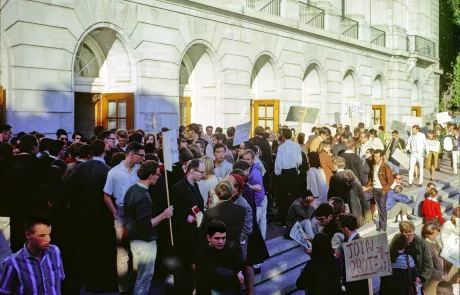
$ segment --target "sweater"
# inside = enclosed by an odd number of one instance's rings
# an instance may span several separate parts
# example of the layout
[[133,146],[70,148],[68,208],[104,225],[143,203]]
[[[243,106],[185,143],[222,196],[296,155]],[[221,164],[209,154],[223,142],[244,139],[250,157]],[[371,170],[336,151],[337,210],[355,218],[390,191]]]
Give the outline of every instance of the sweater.
[[435,201],[431,198],[428,198],[424,200],[422,208],[422,212],[426,220],[437,218],[442,226],[444,224],[444,220],[443,220],[439,202]]
[[386,210],[388,211],[391,209],[399,202],[407,204],[410,203],[410,199],[406,196],[408,195],[400,194],[396,193],[394,190],[390,190],[387,195],[386,206]]
[[129,188],[124,199],[124,209],[126,224],[128,235],[131,240],[154,241],[157,237],[156,229],[151,225],[152,213],[152,209],[151,211],[152,204],[148,190],[138,184],[135,184]]

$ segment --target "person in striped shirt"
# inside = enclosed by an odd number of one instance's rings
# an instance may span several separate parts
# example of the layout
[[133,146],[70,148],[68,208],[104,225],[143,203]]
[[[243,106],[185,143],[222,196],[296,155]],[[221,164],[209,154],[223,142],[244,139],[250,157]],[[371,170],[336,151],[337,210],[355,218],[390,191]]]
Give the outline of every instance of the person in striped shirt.
[[51,240],[51,224],[49,220],[41,216],[35,216],[30,219],[26,233],[25,233],[27,241],[22,249],[5,259],[2,263],[2,272],[0,276],[0,294],[49,295],[61,295],[61,282],[65,277],[60,251],[57,246],[50,244]]

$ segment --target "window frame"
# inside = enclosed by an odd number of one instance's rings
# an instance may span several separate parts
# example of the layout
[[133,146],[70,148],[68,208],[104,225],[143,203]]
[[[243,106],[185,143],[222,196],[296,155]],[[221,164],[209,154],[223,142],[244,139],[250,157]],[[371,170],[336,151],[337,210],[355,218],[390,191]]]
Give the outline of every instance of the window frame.
[[[108,125],[109,119],[116,119],[116,128],[119,129],[118,120],[122,119],[126,119],[126,129],[128,130],[134,128],[134,93],[109,93],[107,94],[102,94],[102,112],[101,116],[102,120],[102,125],[106,129],[108,129]],[[126,101],[126,117],[118,117],[118,105],[119,101]],[[108,106],[110,101],[116,101],[116,117],[108,117]]]

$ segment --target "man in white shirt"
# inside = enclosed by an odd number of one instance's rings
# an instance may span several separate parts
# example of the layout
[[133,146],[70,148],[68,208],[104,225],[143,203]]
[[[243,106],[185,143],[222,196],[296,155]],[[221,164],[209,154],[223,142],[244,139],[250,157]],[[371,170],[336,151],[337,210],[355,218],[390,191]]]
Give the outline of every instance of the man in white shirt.
[[411,152],[410,158],[409,181],[409,187],[413,186],[412,185],[414,173],[414,168],[417,162],[419,165],[419,184],[416,185],[421,188],[423,183],[424,159],[424,151],[427,150],[427,143],[426,138],[424,134],[420,132],[420,128],[417,124],[412,127],[412,134],[409,138],[407,142],[406,150]]
[[288,210],[291,204],[299,195],[299,191],[298,172],[297,168],[302,162],[302,158],[300,146],[292,141],[292,131],[289,129],[282,129],[282,136],[285,141],[282,145],[279,146],[275,163],[275,175],[277,176],[276,187],[276,195],[278,208],[279,210],[278,217],[283,225],[285,224]]
[[225,158],[225,154],[226,148],[222,143],[218,143],[213,146],[215,161],[215,166],[214,170],[215,176],[219,178],[220,179],[222,179],[228,176],[233,169],[233,167]]
[[[118,165],[114,167],[109,171],[104,189],[104,200],[108,208],[114,217],[115,230],[117,241],[117,269],[119,280],[119,289],[120,293],[128,292],[128,262],[129,258],[128,253],[129,250],[122,241],[125,224],[124,215],[124,198],[126,193],[130,187],[138,182],[137,170],[138,170],[145,157],[145,152],[144,147],[141,143],[133,142],[126,147],[126,158]],[[113,196],[116,205],[111,201]]]
[[360,142],[362,143],[359,150],[359,155],[364,164],[364,162],[366,158],[366,151],[371,148],[372,148],[372,145],[370,141],[369,140],[369,134],[366,132],[361,132],[360,135]]

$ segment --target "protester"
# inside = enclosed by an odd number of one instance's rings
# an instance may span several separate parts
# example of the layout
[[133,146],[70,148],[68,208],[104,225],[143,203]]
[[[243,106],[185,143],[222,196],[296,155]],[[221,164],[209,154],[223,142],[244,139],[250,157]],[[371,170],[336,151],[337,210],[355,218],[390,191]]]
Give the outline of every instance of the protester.
[[225,154],[226,148],[224,144],[220,143],[216,143],[213,147],[214,154],[215,158],[215,165],[214,172],[216,176],[217,177],[221,179],[225,178],[232,170],[232,164],[225,159]]
[[217,132],[217,131],[219,127],[217,129],[216,127],[216,132],[212,137],[212,146],[214,147],[216,144],[221,143],[225,148],[225,152],[224,156],[226,161],[231,164],[233,164],[234,160],[234,158],[233,154],[227,146],[227,137],[221,132]]
[[399,173],[400,169],[400,163],[392,157],[397,148],[401,151],[405,151],[405,142],[399,138],[399,134],[397,130],[392,131],[392,138],[389,143],[387,147],[386,153],[388,154],[388,165],[393,169],[391,170],[395,173]]
[[444,224],[444,220],[442,216],[441,207],[440,209],[440,204],[437,199],[438,197],[438,192],[436,188],[432,188],[430,191],[430,195],[424,200],[422,207],[422,211],[424,218],[424,222],[434,221],[441,226],[442,225]]
[[320,205],[319,204],[327,202],[328,187],[327,185],[325,173],[321,167],[320,161],[318,153],[314,152],[308,153],[309,163],[309,169],[307,173],[307,190],[309,190],[314,198],[313,206],[316,208]]
[[[333,217],[333,210],[332,206],[327,203],[322,203],[316,208],[315,213],[315,217],[317,221],[317,223],[321,228],[321,230],[316,232],[322,232],[326,234],[331,240],[334,235],[334,234],[340,232],[337,222],[336,218]],[[315,231],[315,229],[312,230]]]
[[441,247],[436,240],[439,233],[440,229],[436,224],[432,223],[427,223],[423,226],[421,234],[427,245],[430,253],[433,264],[433,269],[431,274],[431,278],[423,284],[424,291],[426,295],[436,295],[436,286],[441,280],[448,281],[448,276],[444,272],[444,260],[440,257]]
[[401,194],[403,189],[401,185],[395,185],[394,190],[390,190],[387,195],[386,206],[387,215],[387,219],[391,220],[401,214],[401,220],[407,220],[407,214],[408,208],[407,204],[411,202],[407,195]]
[[[381,277],[380,292],[381,295],[398,295],[417,294],[414,283],[416,282],[420,283],[420,273],[417,268],[412,256],[404,252],[409,243],[408,238],[401,234],[394,237],[390,246],[390,254],[392,265],[392,276],[385,276]],[[415,293],[411,292],[411,288]]]
[[260,147],[262,154],[261,160],[266,163],[269,169],[271,169],[267,171],[271,174],[273,165],[272,156],[272,152],[269,141],[265,138],[265,132],[263,128],[264,127],[259,126],[255,128],[254,132],[254,136],[251,140],[255,145]]
[[319,149],[319,147],[320,143],[326,141],[328,138],[329,137],[327,131],[321,128],[320,128],[318,132],[318,136],[314,139],[312,141],[309,147],[309,151],[312,152],[321,152]]
[[[438,152],[430,151],[429,151],[426,156],[426,168],[429,169],[431,177],[429,180],[434,181],[435,175],[435,169],[438,168]],[[427,140],[435,141],[436,142],[440,142],[434,137],[434,133],[431,129],[429,132],[428,130],[428,136]]]
[[420,191],[417,196],[416,198],[414,210],[414,214],[419,217],[423,217],[424,216],[422,210],[423,204],[425,199],[429,197],[430,197],[430,193],[431,189],[436,188],[435,184],[431,182],[430,181],[427,185],[426,190],[424,191]]
[[411,187],[413,182],[415,165],[418,164],[419,166],[419,183],[417,186],[421,187],[423,183],[423,177],[424,153],[427,149],[427,143],[424,134],[419,132],[420,128],[417,124],[412,127],[412,134],[409,138],[407,142],[406,150],[411,152],[410,157],[409,182],[409,187]]
[[346,163],[345,169],[348,169],[353,171],[354,173],[358,178],[363,186],[367,184],[367,182],[364,176],[363,165],[363,163],[359,156],[354,152],[355,146],[355,142],[353,139],[349,139],[345,142],[347,150],[343,153],[340,156],[345,159],[345,165]]
[[286,226],[284,233],[284,237],[290,239],[290,233],[294,225],[298,222],[306,234],[311,238],[315,235],[312,230],[311,220],[314,217],[315,209],[313,206],[313,197],[308,194],[302,196],[297,199],[292,203],[287,215]]
[[324,294],[337,295],[342,293],[341,287],[342,271],[341,261],[337,258],[334,257],[331,242],[327,234],[319,233],[312,239],[312,250],[310,255],[311,259],[307,263],[303,269],[296,283],[297,288],[305,291],[305,294]]
[[215,186],[219,183],[219,178],[216,177],[214,173],[214,163],[212,159],[208,157],[201,157],[200,160],[205,166],[205,174],[201,180],[197,182],[203,201],[205,205],[205,208],[214,206],[218,200],[217,196],[215,196],[214,191]]
[[395,187],[399,185],[403,186],[402,185],[402,178],[401,174],[397,173],[395,174],[394,175],[394,181],[390,188],[390,189],[394,190]]
[[327,142],[321,142],[321,143],[318,148],[318,152],[320,160],[321,166],[325,174],[326,180],[326,182],[329,188],[330,179],[333,174],[334,171],[335,173],[335,169],[332,162],[331,149],[330,143],[326,141]]
[[437,286],[436,290],[436,294],[439,295],[454,295],[453,291],[453,287],[451,283],[443,281],[441,281]]
[[116,133],[117,144],[115,147],[121,152],[125,152],[128,144],[128,132],[124,129],[118,129]]
[[456,125],[453,129],[453,143],[452,158],[453,174],[454,176],[458,175],[458,165],[460,162],[460,128]]

